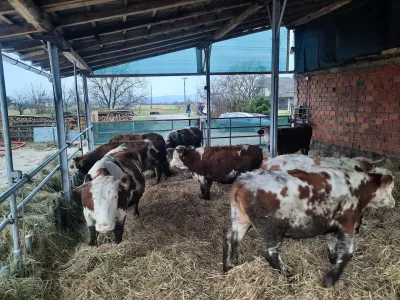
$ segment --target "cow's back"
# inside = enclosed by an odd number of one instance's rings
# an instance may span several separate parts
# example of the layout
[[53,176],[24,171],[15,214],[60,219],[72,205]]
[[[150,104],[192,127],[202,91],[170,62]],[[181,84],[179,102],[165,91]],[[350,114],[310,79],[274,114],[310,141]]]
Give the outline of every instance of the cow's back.
[[308,125],[298,126],[300,127],[290,128],[281,128],[278,130],[278,134],[277,138],[278,142],[277,146],[279,150],[280,154],[293,153],[294,149],[300,149],[309,148],[310,143],[312,136],[312,127]]
[[202,160],[204,163],[204,175],[210,177],[217,182],[226,183],[232,183],[239,174],[256,169],[260,168],[263,156],[261,148],[253,145],[240,145],[236,146],[208,147],[205,147]]

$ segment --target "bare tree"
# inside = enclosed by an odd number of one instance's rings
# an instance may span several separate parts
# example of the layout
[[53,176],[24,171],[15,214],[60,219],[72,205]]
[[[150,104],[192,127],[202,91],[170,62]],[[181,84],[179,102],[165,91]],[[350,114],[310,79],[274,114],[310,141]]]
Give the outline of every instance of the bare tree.
[[[143,78],[113,77],[104,77],[100,78],[92,78],[90,81],[90,90],[91,98],[100,106],[111,108],[122,107],[126,108],[140,104],[148,98],[148,82]],[[114,67],[110,68],[110,72],[115,74],[124,72],[120,67]]]
[[[222,113],[230,111],[245,111],[251,100],[257,96],[262,94],[267,84],[267,76],[260,74],[244,74],[242,75],[232,75],[216,76],[212,78],[211,87],[211,102],[212,116],[215,117]],[[256,62],[252,61],[244,65],[236,67],[231,70],[233,72],[250,72],[263,71]],[[206,101],[206,91],[198,87],[198,91],[202,100]]]
[[13,97],[12,95],[11,99],[14,104],[20,115],[23,115],[24,111],[28,108],[29,104],[28,98],[27,94],[21,91],[15,91]]
[[72,101],[73,99],[72,88],[68,88],[65,84],[64,82],[62,85],[62,96],[64,107],[64,112],[69,112],[69,108],[72,103],[71,99]]
[[36,113],[41,114],[45,112],[46,110],[46,103],[49,98],[48,92],[46,90],[42,85],[34,85],[31,83],[30,87],[26,89],[27,93],[28,101],[32,103],[33,107],[36,109]]

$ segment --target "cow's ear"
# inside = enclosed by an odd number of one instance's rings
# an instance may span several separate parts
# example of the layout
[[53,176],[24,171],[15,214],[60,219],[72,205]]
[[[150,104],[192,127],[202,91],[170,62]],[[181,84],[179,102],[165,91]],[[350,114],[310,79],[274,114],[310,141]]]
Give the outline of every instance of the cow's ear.
[[130,182],[129,175],[125,173],[125,174],[122,175],[120,179],[121,182],[120,182],[123,187],[127,190],[129,189],[129,184]]
[[357,172],[363,172],[365,171],[356,165],[354,168]]
[[265,130],[261,129],[257,131],[257,134],[262,135],[264,135],[264,131]]
[[84,178],[84,182],[86,183],[92,181],[92,176],[90,174],[86,174]]
[[382,176],[380,181],[381,185],[388,185],[392,183],[393,181],[393,177],[390,175],[384,175]]
[[185,147],[183,146],[179,146],[175,148],[175,152],[176,150],[178,154],[183,154],[185,151]]

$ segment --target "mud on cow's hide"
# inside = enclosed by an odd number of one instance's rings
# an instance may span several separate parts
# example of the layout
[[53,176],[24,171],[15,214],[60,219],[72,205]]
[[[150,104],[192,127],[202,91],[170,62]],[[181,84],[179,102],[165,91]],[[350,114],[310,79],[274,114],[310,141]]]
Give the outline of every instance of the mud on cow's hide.
[[392,193],[394,186],[394,178],[391,174],[367,173],[358,168],[352,170],[310,167],[303,170],[276,171],[264,170],[257,170],[240,175],[233,185],[231,193],[231,213],[232,225],[224,240],[223,253],[223,260],[224,272],[238,264],[238,245],[248,229],[253,225],[260,234],[263,240],[262,254],[271,266],[279,270],[285,276],[291,275],[291,270],[282,260],[280,254],[283,241],[286,237],[297,239],[304,238],[309,238],[330,233],[335,237],[334,244],[329,246],[331,267],[324,277],[322,286],[329,287],[334,285],[341,275],[345,266],[350,260],[353,254],[353,241],[354,227],[365,207],[394,207],[395,203]]
[[210,199],[210,190],[213,181],[227,184],[231,184],[239,174],[259,168],[261,164],[263,155],[260,147],[252,145],[238,145],[236,146],[229,146],[207,147],[198,148],[179,146],[174,150],[168,150],[168,155],[171,167],[175,167],[181,169],[186,169],[192,172],[194,178],[198,180],[200,184],[201,194],[201,199]]
[[90,237],[89,245],[97,245],[97,234],[113,231],[116,243],[121,242],[128,208],[135,205],[135,214],[139,216],[139,211],[138,206],[145,189],[145,183],[140,163],[138,154],[121,145],[107,153],[102,159],[96,162],[85,177],[83,185],[76,189],[82,189],[81,199],[86,222],[89,229]]
[[197,127],[192,126],[190,127],[189,127],[177,130],[174,130],[168,133],[166,137],[166,148],[175,148],[180,145],[187,147],[190,146],[198,147],[202,146],[203,134],[201,129]]

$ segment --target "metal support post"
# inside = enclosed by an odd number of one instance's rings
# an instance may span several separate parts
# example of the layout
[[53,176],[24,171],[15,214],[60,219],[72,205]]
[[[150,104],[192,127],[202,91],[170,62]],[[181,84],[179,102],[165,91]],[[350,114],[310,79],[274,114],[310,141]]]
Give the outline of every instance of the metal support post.
[[210,84],[210,64],[211,48],[211,44],[210,44],[206,46],[205,51],[206,74],[206,85],[207,105],[207,140],[206,144],[207,146],[211,146],[211,103],[210,91],[211,93]]
[[[51,42],[47,42],[51,71],[53,87],[53,91],[55,96],[55,110],[59,149],[60,149],[66,146],[66,134],[64,117],[62,95],[61,83],[61,79],[59,65],[59,55],[58,48],[54,47]],[[66,149],[60,153],[60,166],[63,192],[64,196],[67,201],[71,201],[71,192],[68,169],[68,162],[67,149]]]
[[[3,61],[0,55],[0,104],[3,127],[3,134],[6,159],[7,170],[9,187],[15,184],[13,174],[14,172],[13,167],[13,163],[11,145],[9,126],[8,109],[7,103],[5,82],[3,65]],[[13,255],[14,263],[14,268],[15,272],[18,277],[24,277],[23,270],[22,259],[19,240],[18,217],[16,197],[14,193],[10,197],[10,211],[11,213],[10,218],[13,222],[13,247],[14,251]],[[0,44],[0,53],[1,51],[1,42]]]
[[[76,63],[74,63],[74,80],[76,97],[77,113],[77,124],[79,133],[81,132],[80,115],[80,106],[79,95],[77,79],[76,67]],[[82,135],[79,139],[80,140],[80,144],[81,154],[83,155]]]
[[272,29],[272,58],[271,81],[271,115],[270,138],[270,157],[277,157],[277,139],[278,117],[278,108],[279,86],[279,61],[280,39],[280,27],[286,3],[286,0],[284,2],[282,10],[281,9],[281,0],[272,0],[272,12],[270,13]]
[[[90,107],[88,93],[87,78],[88,77],[84,76],[82,77],[83,87],[84,98],[85,114],[86,124],[86,128],[89,128],[91,125],[91,111]],[[88,147],[89,151],[93,151],[93,128],[87,132],[87,137]]]

